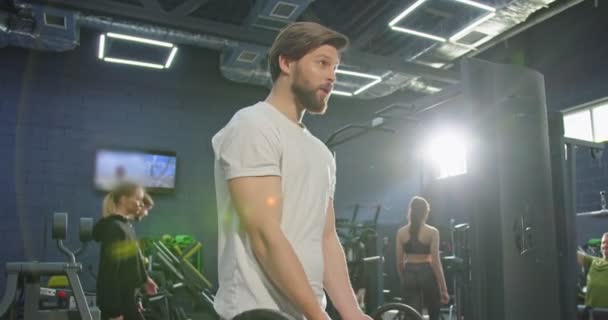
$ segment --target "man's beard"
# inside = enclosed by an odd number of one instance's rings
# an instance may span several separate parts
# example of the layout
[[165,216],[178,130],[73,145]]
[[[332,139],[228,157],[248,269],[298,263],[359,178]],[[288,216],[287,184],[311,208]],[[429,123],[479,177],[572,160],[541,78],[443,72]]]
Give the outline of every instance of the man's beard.
[[318,97],[317,92],[320,88],[315,89],[307,87],[300,79],[299,74],[296,74],[295,80],[291,87],[292,91],[294,95],[296,104],[306,110],[310,113],[315,114],[324,114],[327,108],[327,104],[325,99]]

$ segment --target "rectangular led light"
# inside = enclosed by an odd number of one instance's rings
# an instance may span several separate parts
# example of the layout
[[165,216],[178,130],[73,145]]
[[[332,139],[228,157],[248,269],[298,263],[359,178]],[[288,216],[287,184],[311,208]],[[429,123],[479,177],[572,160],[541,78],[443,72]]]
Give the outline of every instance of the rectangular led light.
[[370,79],[371,79],[375,80],[371,82],[358,89],[354,92],[352,93],[340,91],[331,91],[336,94],[341,95],[350,96],[357,95],[373,86],[382,81],[382,77],[374,75],[363,73],[338,69],[335,73],[341,74]]
[[495,16],[495,12],[491,12],[473,22],[452,36],[451,36],[449,40],[452,41],[456,41],[462,38],[467,35],[475,28],[484,22],[490,19]]
[[433,93],[436,93],[442,91],[442,89],[437,87],[429,86],[424,87],[429,91]]
[[[176,55],[178,48],[170,43],[142,38],[119,34],[113,33],[109,33],[100,35],[98,58],[108,62],[124,64],[145,67],[159,69],[164,69],[170,67]],[[114,58],[105,56],[106,35],[108,37],[137,42],[170,48],[171,50],[164,65],[160,64],[144,62],[133,60]]]
[[475,46],[467,44],[461,43],[454,41],[450,41],[449,43],[454,45],[459,46],[463,48],[465,48],[469,50],[477,50],[477,48]]
[[132,65],[151,68],[160,69],[164,69],[164,65],[149,63],[131,60],[112,58],[106,57],[105,56],[104,61],[122,64]]
[[336,73],[354,76],[372,79],[381,79],[381,77],[364,73],[354,72],[353,71],[341,70],[337,69],[339,70],[336,70]]
[[351,96],[354,94],[347,92],[335,90],[331,90],[333,91],[331,93],[333,94],[345,96]]
[[487,11],[494,12],[496,11],[496,9],[490,6],[470,0],[453,0],[464,4],[465,4],[482,9]]
[[392,31],[393,30],[398,31],[410,34],[429,39],[441,42],[445,42],[448,41],[444,38],[425,33],[413,30],[400,27],[391,26]]
[[393,26],[403,19],[409,14],[426,1],[427,0],[419,0],[407,8],[400,14],[391,21],[389,22],[389,26]]
[[173,47],[169,56],[164,67],[167,68],[169,68],[171,65],[173,61],[178,49],[177,47]]
[[148,39],[132,36],[120,34],[112,33],[107,33],[108,37],[121,39],[131,41],[149,44],[159,46],[171,48],[174,46],[173,44],[166,42]]
[[98,57],[99,59],[103,59],[105,51],[105,35],[102,34],[100,37],[99,48],[98,47],[99,52],[98,53]]
[[381,82],[381,79],[377,79],[372,82],[360,88],[356,91],[355,90],[354,95],[357,95],[364,91]]
[[472,44],[473,47],[477,47],[493,38],[495,36],[491,35],[487,35],[487,36],[483,38],[476,42],[477,43]]

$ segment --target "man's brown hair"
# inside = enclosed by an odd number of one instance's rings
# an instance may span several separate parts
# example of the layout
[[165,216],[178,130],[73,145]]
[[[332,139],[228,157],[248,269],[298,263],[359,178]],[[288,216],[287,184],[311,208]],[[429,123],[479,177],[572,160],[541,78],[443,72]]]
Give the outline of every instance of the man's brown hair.
[[281,72],[279,64],[279,56],[283,55],[289,59],[298,60],[311,51],[323,45],[331,45],[340,51],[348,47],[349,41],[345,35],[313,22],[297,22],[289,25],[282,30],[277,36],[269,52],[269,62],[270,70],[273,82],[277,79]]

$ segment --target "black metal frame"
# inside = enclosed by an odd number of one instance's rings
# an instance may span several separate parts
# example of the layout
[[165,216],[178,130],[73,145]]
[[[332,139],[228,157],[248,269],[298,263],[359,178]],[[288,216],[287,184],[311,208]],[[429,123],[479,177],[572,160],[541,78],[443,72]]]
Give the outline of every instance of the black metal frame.
[[[82,265],[76,261],[75,257],[83,251],[91,237],[87,232],[92,232],[92,220],[88,218],[81,218],[81,226],[80,239],[84,244],[75,252],[68,249],[63,243],[67,233],[67,223],[68,219],[66,213],[55,213],[53,219],[53,239],[57,240],[58,249],[68,257],[68,262],[10,262],[6,264],[7,282],[5,294],[0,302],[0,316],[6,314],[11,308],[17,298],[17,290],[22,289],[24,296],[24,320],[47,320],[70,319],[79,317],[83,320],[99,320],[101,316],[99,308],[89,308],[78,274],[82,269]],[[77,310],[39,310],[40,292],[40,282],[41,276],[51,276],[54,275],[66,275],[76,303]]]
[[[393,102],[389,101],[389,105],[375,112],[374,117],[369,124],[365,123],[357,123],[345,125],[332,133],[326,140],[325,144],[331,149],[335,148],[339,145],[359,137],[373,131],[396,133],[396,129],[387,127],[385,125],[397,122],[409,121],[419,123],[419,115],[460,97],[462,94],[461,85],[455,84],[447,87],[439,93],[423,97],[406,103],[398,102],[400,95],[397,95]],[[376,120],[382,122],[378,125],[372,124]],[[342,139],[337,138],[342,135]]]
[[[562,276],[563,281],[569,281],[567,279],[576,279],[575,275],[577,274],[576,255],[577,248],[576,241],[577,237],[576,232],[576,220],[577,188],[576,183],[577,179],[576,170],[577,163],[576,154],[577,147],[583,147],[598,151],[602,151],[606,148],[604,144],[597,143],[569,138],[562,138],[562,151],[565,147],[563,162],[564,177],[563,180],[564,203],[565,225],[566,230],[565,234],[566,242],[561,246],[562,252],[562,257],[567,257],[559,262],[565,275],[572,275],[572,277]],[[574,299],[570,301],[576,301],[576,280],[565,283],[564,287],[567,291],[563,295],[568,295],[568,292],[573,292],[569,294]],[[576,306],[571,306],[567,305],[563,311],[576,316]]]

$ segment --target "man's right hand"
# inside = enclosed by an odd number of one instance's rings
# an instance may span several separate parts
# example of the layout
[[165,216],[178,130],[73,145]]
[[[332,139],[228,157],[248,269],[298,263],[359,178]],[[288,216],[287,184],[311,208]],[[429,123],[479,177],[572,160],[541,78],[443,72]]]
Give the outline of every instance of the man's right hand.
[[109,320],[124,320],[123,316],[121,314],[121,316],[113,318],[109,318]]

